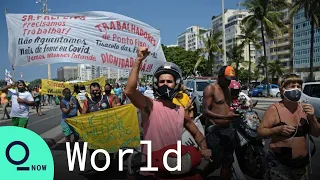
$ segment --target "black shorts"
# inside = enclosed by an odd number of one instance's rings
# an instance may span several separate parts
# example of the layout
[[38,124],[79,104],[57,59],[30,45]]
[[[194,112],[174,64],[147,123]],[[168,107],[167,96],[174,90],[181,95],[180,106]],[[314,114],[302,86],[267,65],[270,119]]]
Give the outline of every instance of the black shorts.
[[214,166],[219,167],[222,165],[227,166],[231,166],[234,161],[233,154],[234,154],[235,136],[235,131],[233,127],[229,126],[227,127],[219,127],[217,131],[213,134],[209,134],[207,138],[207,142],[208,148],[210,148],[212,152],[212,157],[211,157],[214,163]]
[[37,108],[41,107],[41,105],[40,101],[35,101],[35,105]]

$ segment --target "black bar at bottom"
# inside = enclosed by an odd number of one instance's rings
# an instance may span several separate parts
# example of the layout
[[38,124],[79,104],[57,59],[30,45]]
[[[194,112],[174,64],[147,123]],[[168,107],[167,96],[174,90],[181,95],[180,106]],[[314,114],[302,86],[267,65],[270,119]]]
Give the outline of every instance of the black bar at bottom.
[[17,167],[17,170],[20,171],[29,171],[31,169],[28,167]]

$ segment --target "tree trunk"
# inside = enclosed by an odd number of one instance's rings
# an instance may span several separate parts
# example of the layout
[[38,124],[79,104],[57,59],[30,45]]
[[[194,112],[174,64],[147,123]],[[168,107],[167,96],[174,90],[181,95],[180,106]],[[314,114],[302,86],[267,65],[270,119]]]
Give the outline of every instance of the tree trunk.
[[261,32],[263,45],[264,51],[264,58],[266,62],[264,63],[266,63],[265,68],[265,72],[267,87],[267,97],[271,97],[270,96],[269,88],[270,90],[269,82],[268,73],[267,60],[266,51],[266,47],[264,33],[264,28],[262,20],[261,22]]
[[311,33],[310,48],[310,74],[309,81],[313,81],[313,65],[314,49],[314,22],[315,24],[314,19],[314,15],[312,15],[311,18]]
[[248,72],[249,70],[248,83],[252,82],[251,81],[251,49],[250,40],[249,43],[249,65]]
[[213,63],[214,59],[212,55],[210,53],[208,56],[209,61],[208,68],[209,68],[208,71],[209,76],[213,76],[213,69],[212,71],[213,67]]
[[239,67],[239,60],[237,60],[236,63],[236,77],[238,81],[238,77]]

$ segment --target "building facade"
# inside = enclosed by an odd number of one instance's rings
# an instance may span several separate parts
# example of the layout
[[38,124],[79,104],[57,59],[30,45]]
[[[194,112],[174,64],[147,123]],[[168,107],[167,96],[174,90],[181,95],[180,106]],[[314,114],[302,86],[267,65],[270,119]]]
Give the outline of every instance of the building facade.
[[186,31],[179,35],[177,39],[177,44],[178,46],[183,48],[188,51],[193,51],[197,49],[199,49],[200,40],[199,35],[207,31],[207,29],[199,27],[200,26],[192,26],[188,28],[187,27]]
[[107,79],[113,79],[128,78],[130,72],[128,71],[118,69],[114,69],[107,67],[101,67],[100,70],[100,76],[106,76]]
[[78,78],[79,76],[79,80],[85,81],[97,78],[103,76],[104,76],[108,79],[120,79],[121,77],[124,78],[128,78],[130,72],[128,71],[118,69],[114,69],[107,67],[103,67],[91,65],[81,64],[79,66],[78,64],[79,73]]
[[78,79],[78,67],[76,66],[63,66],[65,67],[61,67],[57,69],[57,79],[63,81],[67,81],[74,80]]
[[78,67],[79,76],[78,74],[79,80],[84,81],[91,80],[92,78],[91,65],[81,64],[79,64]]
[[[227,52],[232,48],[234,44],[240,45],[241,44],[243,40],[239,39],[239,35],[243,35],[240,28],[241,26],[241,22],[245,17],[249,15],[249,11],[247,10],[237,10],[227,9],[229,10],[225,10],[225,19],[224,17],[225,23],[224,21],[225,27],[225,38],[226,48]],[[256,62],[255,61],[255,47],[252,45],[250,45],[250,54],[249,51],[249,45],[245,45],[243,49],[243,53],[244,61],[249,61],[249,57],[250,58],[252,63]],[[219,15],[212,19],[212,30],[215,31],[222,31],[223,27],[222,18],[222,14]],[[223,64],[223,55],[222,53],[218,55],[217,54],[216,64]],[[223,47],[222,38],[222,36],[219,44],[221,48]],[[227,58],[228,63],[233,61]]]
[[178,45],[176,44],[172,45],[168,45],[165,47],[178,47]]
[[[294,16],[293,23],[293,68],[294,72],[300,74],[303,79],[306,80],[309,78],[310,58],[310,47],[311,33],[310,35],[311,27],[310,23],[304,16],[304,11],[300,11]],[[315,28],[314,33],[315,31],[314,38],[314,47],[313,52],[314,50],[313,67],[315,79],[316,80],[320,80],[320,32],[319,28]]]
[[[293,55],[292,57],[293,51],[293,27],[292,29],[293,23],[292,18],[290,18],[289,12],[289,8],[286,9],[282,11],[283,13],[281,17],[281,20],[286,27],[287,28],[283,29],[281,34],[274,37],[274,39],[269,39],[265,34],[266,54],[266,55],[268,62],[271,62],[276,60],[280,60],[281,64],[284,68],[285,72],[293,72]],[[257,59],[261,58],[264,54],[263,49],[262,37],[260,41],[260,43],[262,48],[261,49],[256,51],[256,55]],[[261,37],[261,31],[257,31],[260,36]],[[289,2],[293,2],[290,0],[286,1]]]

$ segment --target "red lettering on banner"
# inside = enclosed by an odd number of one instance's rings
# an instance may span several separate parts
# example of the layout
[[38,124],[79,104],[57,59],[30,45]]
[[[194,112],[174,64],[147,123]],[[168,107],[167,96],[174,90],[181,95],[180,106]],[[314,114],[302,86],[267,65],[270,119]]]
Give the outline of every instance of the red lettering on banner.
[[[123,69],[126,68],[132,68],[134,63],[135,59],[131,57],[127,58],[120,58],[115,56],[111,54],[105,53],[106,54],[101,54],[101,59],[103,64],[108,64],[116,66]],[[154,64],[147,64],[145,61],[140,67],[140,71],[143,72],[151,72],[153,65]]]
[[74,19],[79,20],[84,20],[87,18],[84,16],[59,16],[47,15],[41,16],[43,15],[23,15],[21,21],[33,21],[42,19],[43,20],[49,20],[47,21],[54,20],[70,20]]
[[129,68],[130,67],[129,60],[127,58],[126,61],[125,68]]
[[125,23],[127,22],[114,21],[110,21],[109,25],[105,22],[98,24],[94,27],[96,28],[101,32],[110,30],[114,30],[127,31],[138,35],[145,38],[148,41],[154,46],[156,46],[156,39],[149,33],[142,28],[139,27],[133,24]]

